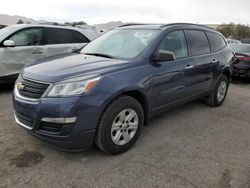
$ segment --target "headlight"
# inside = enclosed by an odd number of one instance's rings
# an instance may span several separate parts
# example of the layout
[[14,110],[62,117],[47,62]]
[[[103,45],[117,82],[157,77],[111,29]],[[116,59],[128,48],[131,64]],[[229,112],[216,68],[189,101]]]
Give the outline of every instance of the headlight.
[[51,97],[64,96],[72,96],[79,95],[85,93],[86,93],[95,87],[95,86],[100,79],[102,77],[96,77],[98,78],[91,79],[84,81],[70,82],[66,83],[62,83],[54,85],[50,91],[49,92],[47,96]]

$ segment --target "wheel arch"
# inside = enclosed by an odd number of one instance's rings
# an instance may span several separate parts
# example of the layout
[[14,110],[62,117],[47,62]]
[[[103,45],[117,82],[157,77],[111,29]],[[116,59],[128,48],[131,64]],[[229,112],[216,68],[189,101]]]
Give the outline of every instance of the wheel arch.
[[101,119],[102,115],[108,106],[108,105],[121,96],[129,96],[135,98],[142,106],[144,113],[144,125],[148,124],[149,118],[149,105],[148,98],[144,92],[138,89],[130,89],[128,90],[123,90],[119,92],[114,95],[106,102],[105,107],[104,107],[101,115],[100,117]]
[[146,95],[140,91],[136,90],[129,90],[131,91],[127,91],[121,94],[122,95],[126,95],[134,98],[142,105],[144,112],[144,124],[147,124],[148,122],[149,110],[148,105],[148,101]]
[[231,74],[232,75],[230,70],[231,69],[227,68],[223,70],[222,74],[226,76],[227,76],[227,77],[230,82],[231,78]]

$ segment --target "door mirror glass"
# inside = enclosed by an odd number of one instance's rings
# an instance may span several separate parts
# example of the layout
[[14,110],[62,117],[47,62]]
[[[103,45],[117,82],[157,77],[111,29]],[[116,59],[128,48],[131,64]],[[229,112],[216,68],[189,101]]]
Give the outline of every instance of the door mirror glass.
[[11,40],[5,40],[3,43],[4,46],[7,47],[14,47],[15,46],[15,42]]
[[158,62],[167,61],[174,61],[176,59],[174,53],[166,50],[159,50],[157,54],[153,57],[153,60]]

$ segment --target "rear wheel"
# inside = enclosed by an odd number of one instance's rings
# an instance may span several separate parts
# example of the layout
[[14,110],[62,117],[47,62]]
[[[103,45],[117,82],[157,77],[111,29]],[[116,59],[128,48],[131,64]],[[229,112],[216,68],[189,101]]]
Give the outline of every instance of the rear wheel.
[[222,105],[226,97],[229,85],[229,80],[226,75],[223,74],[219,79],[216,84],[211,94],[207,97],[206,102],[208,105],[213,106],[218,106]]
[[96,145],[107,154],[118,154],[127,151],[136,141],[139,137],[144,120],[144,116],[143,109],[140,103],[135,99],[129,96],[121,96],[112,102],[107,108],[103,114],[98,127],[96,141]]

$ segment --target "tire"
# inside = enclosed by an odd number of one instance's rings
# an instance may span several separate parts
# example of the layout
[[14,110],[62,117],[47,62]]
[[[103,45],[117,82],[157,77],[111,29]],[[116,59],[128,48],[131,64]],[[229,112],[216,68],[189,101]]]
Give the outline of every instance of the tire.
[[[130,149],[135,143],[140,135],[141,131],[144,121],[144,113],[143,109],[141,105],[135,98],[128,96],[121,96],[116,99],[108,105],[101,118],[98,126],[96,139],[95,140],[96,145],[107,154],[114,155],[122,153]],[[136,127],[137,124],[137,129]]]
[[[206,103],[211,106],[215,107],[219,106],[223,104],[226,97],[229,85],[229,80],[226,75],[222,74],[216,84],[212,91],[212,92],[206,99]],[[221,95],[217,94],[220,93],[221,93]],[[222,95],[223,93],[223,97]],[[223,88],[225,89],[222,89]]]

